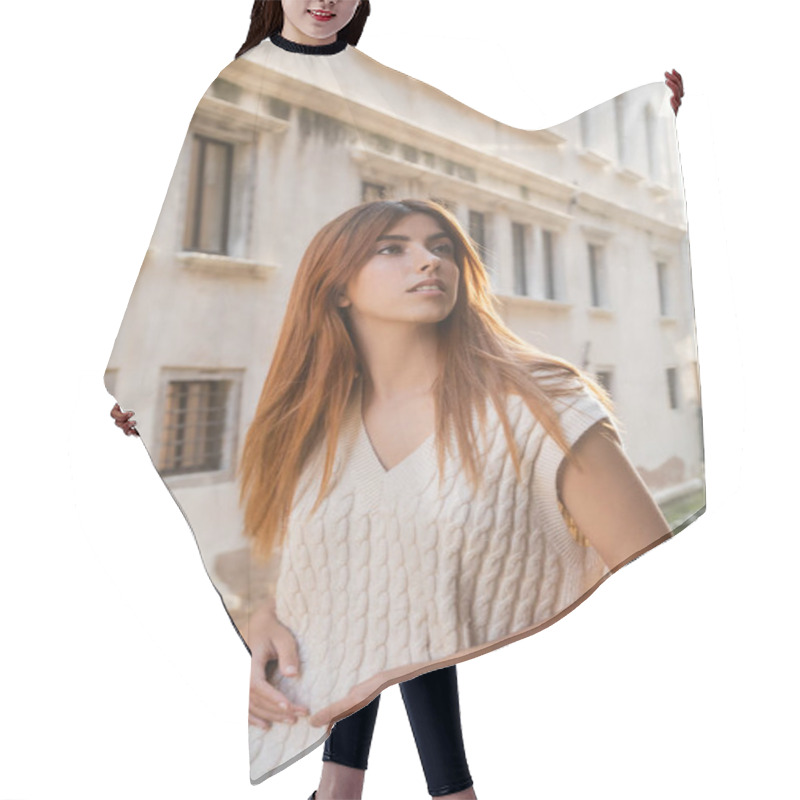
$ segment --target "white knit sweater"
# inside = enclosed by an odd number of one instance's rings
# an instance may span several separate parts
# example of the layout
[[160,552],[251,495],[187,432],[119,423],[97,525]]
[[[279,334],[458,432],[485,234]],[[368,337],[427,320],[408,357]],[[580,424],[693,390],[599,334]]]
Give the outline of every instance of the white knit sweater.
[[[345,697],[352,687],[387,669],[449,658],[477,645],[495,643],[553,618],[576,602],[608,572],[595,550],[578,544],[567,529],[557,503],[556,474],[564,454],[531,413],[520,396],[509,395],[506,406],[520,455],[523,481],[517,482],[501,422],[491,402],[487,409],[487,439],[480,453],[488,452],[479,490],[475,493],[461,468],[454,445],[445,462],[444,481],[440,492],[434,435],[388,472],[377,458],[361,419],[362,384],[357,382],[342,425],[332,488],[314,515],[305,520],[319,489],[321,447],[304,472],[285,540],[276,594],[276,615],[297,637],[301,675],[291,680],[275,674],[271,681],[294,702],[306,705],[312,714]],[[268,731],[250,726],[251,780],[259,781],[287,766],[326,740],[328,732],[300,718],[294,725],[277,723]],[[606,409],[584,388],[578,395],[557,402],[561,425],[571,447],[592,424],[608,416]]]

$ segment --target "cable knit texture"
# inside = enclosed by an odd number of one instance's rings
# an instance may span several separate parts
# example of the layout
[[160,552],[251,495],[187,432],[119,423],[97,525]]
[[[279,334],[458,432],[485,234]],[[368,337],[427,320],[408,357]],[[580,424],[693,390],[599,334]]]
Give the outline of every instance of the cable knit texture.
[[[388,472],[377,458],[363,423],[361,381],[356,383],[341,429],[332,488],[312,517],[308,515],[319,489],[321,446],[308,463],[298,489],[281,558],[276,600],[277,617],[294,633],[299,647],[300,675],[292,680],[275,673],[270,679],[279,690],[313,714],[342,699],[356,685],[385,670],[452,657],[472,647],[493,643],[548,621],[577,601],[608,572],[596,551],[575,542],[557,505],[556,474],[564,455],[517,394],[508,396],[506,408],[521,458],[522,482],[517,481],[500,418],[490,402],[487,408],[487,434],[479,453],[486,458],[478,491],[472,489],[462,469],[452,440],[440,489],[434,435]],[[250,726],[251,777],[255,782],[279,771],[326,740],[328,732],[300,717],[295,725],[277,723],[268,731]],[[606,409],[583,387],[575,396],[556,401],[561,424],[570,447],[591,425],[608,416]]]

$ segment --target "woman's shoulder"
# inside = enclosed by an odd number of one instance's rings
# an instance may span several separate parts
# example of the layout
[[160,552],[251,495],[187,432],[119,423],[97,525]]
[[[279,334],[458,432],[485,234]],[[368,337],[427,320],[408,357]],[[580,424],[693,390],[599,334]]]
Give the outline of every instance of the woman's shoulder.
[[547,436],[547,420],[557,423],[570,446],[591,425],[603,419],[613,419],[611,411],[591,382],[580,374],[570,369],[548,369],[532,370],[531,375],[534,379],[534,389],[527,390],[521,389],[511,392],[505,397],[506,409],[510,421],[518,434],[529,435],[535,433],[542,437]]

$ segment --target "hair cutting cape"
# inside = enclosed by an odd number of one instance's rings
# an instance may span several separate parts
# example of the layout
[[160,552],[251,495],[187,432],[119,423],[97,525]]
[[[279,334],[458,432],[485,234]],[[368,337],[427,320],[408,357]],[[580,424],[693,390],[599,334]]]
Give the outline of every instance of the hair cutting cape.
[[[362,423],[360,379],[343,416],[330,495],[311,516],[321,474],[318,452],[308,459],[282,547],[263,563],[254,557],[243,527],[237,467],[284,318],[298,263],[316,231],[342,212],[372,199],[430,198],[453,212],[485,261],[498,313],[515,334],[593,375],[612,397],[624,448],[675,534],[705,509],[700,396],[684,200],[670,92],[661,82],[634,89],[547,130],[528,131],[506,126],[403,74],[386,68],[351,47],[326,55],[290,52],[268,39],[227,66],[204,94],[191,121],[151,243],[147,251],[106,372],[106,386],[124,408],[136,410],[140,435],[160,475],[191,525],[208,572],[237,628],[246,634],[249,615],[268,596],[275,598],[278,617],[296,636],[301,675],[287,679],[268,666],[268,679],[313,714],[338,703],[351,714],[386,686],[494,649],[543,628],[573,608],[611,572],[561,512],[554,482],[563,453],[517,396],[506,407],[520,453],[522,483],[514,476],[502,427],[490,409],[483,488],[473,493],[453,451],[439,483],[431,439],[390,470],[384,468]],[[300,721],[250,729],[251,781],[263,780],[319,746],[331,731]],[[590,392],[580,392],[556,409],[568,444],[608,413]],[[278,475],[280,462],[264,465]]]

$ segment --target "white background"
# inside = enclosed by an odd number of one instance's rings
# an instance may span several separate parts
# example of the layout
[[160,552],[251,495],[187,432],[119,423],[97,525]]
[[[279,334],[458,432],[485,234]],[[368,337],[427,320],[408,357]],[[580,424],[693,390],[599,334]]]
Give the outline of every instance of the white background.
[[[376,0],[361,49],[506,121],[543,129],[678,68],[687,83],[678,129],[689,219],[706,436],[708,512],[681,534],[616,575],[572,615],[532,638],[458,666],[465,740],[479,798],[626,799],[797,798],[797,572],[800,532],[796,513],[797,187],[796,100],[789,60],[792,26],[777,0],[744,5],[718,2],[560,2]],[[204,572],[193,537],[138,440],[124,437],[112,424],[102,376],[195,104],[243,42],[251,0],[45,1],[3,5],[2,338],[3,527],[0,561],[0,799],[256,798],[304,800],[318,784],[321,749],[256,788],[249,783],[246,725],[248,658]],[[364,797],[391,800],[428,796],[398,690],[393,686],[383,694]]]

